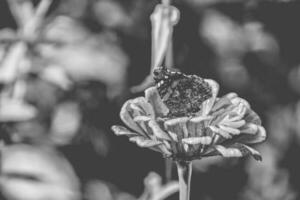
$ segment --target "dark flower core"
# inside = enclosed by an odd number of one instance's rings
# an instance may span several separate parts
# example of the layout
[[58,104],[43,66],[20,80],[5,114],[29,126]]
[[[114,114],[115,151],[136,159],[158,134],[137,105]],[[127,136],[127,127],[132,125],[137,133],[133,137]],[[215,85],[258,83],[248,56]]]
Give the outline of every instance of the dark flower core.
[[163,101],[170,110],[168,115],[171,117],[175,117],[188,116],[198,112],[201,108],[202,103],[206,100],[212,97],[212,90],[209,84],[203,79],[195,75],[187,75],[180,72],[177,72],[161,67],[154,71],[154,78],[159,94]]

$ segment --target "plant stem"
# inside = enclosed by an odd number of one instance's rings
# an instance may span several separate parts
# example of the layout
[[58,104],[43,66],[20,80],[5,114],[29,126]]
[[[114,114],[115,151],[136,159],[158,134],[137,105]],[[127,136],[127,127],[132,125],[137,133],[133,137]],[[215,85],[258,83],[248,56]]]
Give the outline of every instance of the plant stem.
[[173,55],[173,37],[171,33],[168,43],[168,47],[166,53],[165,62],[165,66],[168,68],[172,68],[174,64]]
[[162,4],[166,5],[170,5],[170,1],[172,0],[162,0]]
[[190,186],[192,170],[192,163],[187,161],[179,161],[175,164],[177,164],[178,176],[179,180],[180,194],[180,200],[189,200],[190,198]]
[[169,159],[165,159],[165,183],[167,183],[171,181],[172,177],[172,173],[173,161]]

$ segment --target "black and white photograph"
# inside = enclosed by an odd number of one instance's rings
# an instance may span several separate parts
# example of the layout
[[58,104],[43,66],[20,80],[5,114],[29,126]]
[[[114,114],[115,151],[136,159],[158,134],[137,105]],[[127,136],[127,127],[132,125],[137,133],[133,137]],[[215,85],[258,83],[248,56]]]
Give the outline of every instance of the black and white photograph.
[[300,200],[300,163],[298,159],[300,152],[300,0],[0,0],[0,200]]

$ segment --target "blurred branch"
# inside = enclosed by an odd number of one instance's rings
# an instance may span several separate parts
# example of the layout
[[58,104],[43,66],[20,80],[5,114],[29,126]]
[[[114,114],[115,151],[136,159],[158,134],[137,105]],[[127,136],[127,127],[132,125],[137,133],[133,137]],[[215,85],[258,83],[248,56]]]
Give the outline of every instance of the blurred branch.
[[168,182],[164,185],[163,186],[161,182],[161,178],[157,173],[153,172],[150,172],[146,178],[144,179],[145,189],[144,193],[142,195],[139,199],[140,200],[163,200],[175,193],[179,191],[179,185],[177,181],[174,181]]
[[162,4],[168,6],[170,5],[170,1],[172,0],[162,0]]
[[178,192],[179,188],[178,182],[173,181],[175,182],[170,182],[158,193],[152,198],[149,200],[163,200],[170,196],[171,195],[177,192]]
[[9,7],[14,18],[19,28],[25,26],[26,22],[27,22],[33,17],[34,9],[33,3],[29,0],[25,1],[15,0],[7,0]]
[[155,68],[161,66],[165,60],[166,67],[173,67],[173,52],[172,47],[173,49],[172,40],[173,30],[174,26],[178,23],[180,16],[179,10],[175,7],[169,5],[170,1],[168,0],[162,0],[163,4],[157,5],[154,10],[150,17],[151,21],[152,29],[152,40],[151,67],[150,74],[146,78],[140,85],[132,87],[131,90],[133,92],[140,92],[151,86],[154,82],[152,78],[152,73]]
[[38,6],[35,13],[35,17],[38,18],[44,18],[49,9],[50,5],[51,5],[53,0],[42,0]]

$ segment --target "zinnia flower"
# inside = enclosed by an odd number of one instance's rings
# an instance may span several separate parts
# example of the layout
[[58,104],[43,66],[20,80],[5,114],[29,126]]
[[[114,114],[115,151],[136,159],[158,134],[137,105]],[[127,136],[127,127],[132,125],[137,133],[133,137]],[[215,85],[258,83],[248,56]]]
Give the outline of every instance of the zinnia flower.
[[129,128],[122,126],[113,126],[112,129],[116,135],[125,135],[129,137],[130,141],[134,142],[141,147],[146,147],[160,152],[166,157],[170,157],[178,161],[189,161],[205,157],[219,155],[226,157],[242,157],[248,155],[252,155],[257,161],[262,159],[260,153],[247,145],[258,143],[264,141],[266,137],[265,129],[261,125],[261,121],[259,117],[250,107],[249,103],[234,93],[230,93],[222,97],[218,98],[219,85],[215,81],[207,79],[203,79],[205,84],[210,88],[211,96],[203,101],[196,113],[188,113],[184,116],[178,116],[170,115],[170,109],[161,98],[157,87],[151,87],[145,90],[145,97],[140,97],[129,100],[123,105],[120,114],[121,119]]

